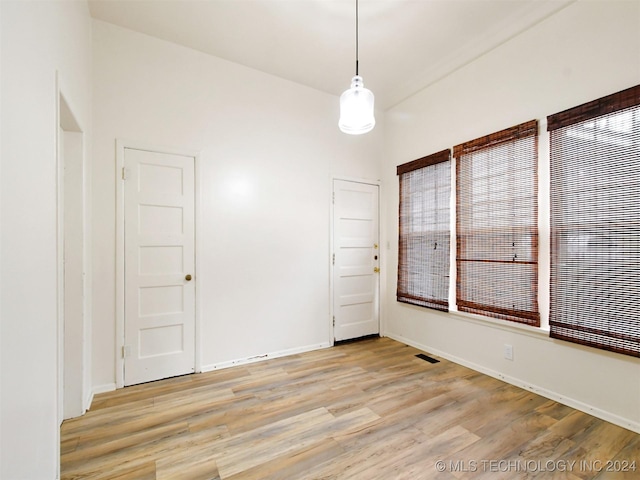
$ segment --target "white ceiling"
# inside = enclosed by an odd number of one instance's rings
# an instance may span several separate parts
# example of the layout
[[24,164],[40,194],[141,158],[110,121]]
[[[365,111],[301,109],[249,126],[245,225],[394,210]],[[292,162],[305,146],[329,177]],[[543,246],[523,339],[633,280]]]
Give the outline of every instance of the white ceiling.
[[[355,72],[355,0],[89,0],[91,15],[95,18],[201,51],[335,95],[347,89]],[[359,0],[359,72],[367,86],[376,95],[376,107],[385,110],[542,20],[576,0]]]

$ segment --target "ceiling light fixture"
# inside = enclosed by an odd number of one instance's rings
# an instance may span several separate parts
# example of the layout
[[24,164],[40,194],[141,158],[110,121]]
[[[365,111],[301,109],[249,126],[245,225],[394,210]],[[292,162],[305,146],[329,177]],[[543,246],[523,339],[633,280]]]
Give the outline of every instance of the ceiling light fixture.
[[373,129],[375,125],[374,110],[374,94],[368,89],[364,88],[363,78],[359,76],[358,53],[358,0],[356,2],[356,74],[352,79],[350,88],[341,94],[340,101],[340,112],[339,127],[342,132],[355,135],[367,133]]

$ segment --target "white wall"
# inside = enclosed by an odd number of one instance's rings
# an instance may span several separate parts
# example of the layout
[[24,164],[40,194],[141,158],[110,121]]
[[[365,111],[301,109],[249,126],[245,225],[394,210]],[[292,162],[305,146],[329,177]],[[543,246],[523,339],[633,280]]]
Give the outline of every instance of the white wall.
[[56,253],[56,135],[57,129],[56,106],[56,70],[59,74],[60,87],[79,121],[89,137],[91,113],[91,23],[85,2],[2,2],[1,44],[2,162],[1,207],[2,229],[0,262],[2,341],[0,452],[1,464],[0,477],[4,479],[36,479],[55,478],[58,470],[57,328]]
[[[2,237],[2,202],[1,187],[3,183],[2,178],[2,137],[3,133],[2,124],[2,116],[0,113],[0,272],[2,271]],[[3,346],[2,336],[3,324],[2,293],[2,285],[3,279],[0,273],[0,378],[2,378],[3,367],[2,344]],[[3,36],[1,35],[3,12],[2,2],[0,2],[0,112],[2,112],[2,86],[3,82],[2,77],[2,48]],[[3,441],[2,437],[2,419],[4,415],[2,395],[3,383],[0,379],[0,450],[2,446]],[[0,454],[0,475],[3,471],[3,455]]]
[[112,387],[115,380],[115,236],[115,140],[119,138],[200,152],[200,217],[198,225],[200,240],[198,282],[202,328],[202,367],[207,370],[230,361],[329,344],[329,236],[331,177],[335,175],[378,180],[383,121],[372,134],[359,137],[346,136],[337,129],[338,98],[204,54],[95,20],[94,27],[94,161],[93,182],[94,220],[94,278],[93,307],[94,329],[94,384],[98,391]]
[[[385,147],[388,159],[383,168],[383,180],[387,195],[384,204],[386,223],[385,240],[389,242],[384,323],[385,334],[526,387],[640,432],[640,360],[550,339],[545,330],[504,326],[506,322],[477,320],[462,314],[442,313],[398,303],[394,300],[397,267],[398,193],[397,165],[531,119],[540,119],[543,133],[540,143],[540,213],[541,259],[540,284],[543,325],[548,326],[549,247],[548,156],[546,116],[640,83],[640,2],[578,1],[494,50],[443,79],[387,112]],[[514,345],[514,361],[503,360],[504,343]]]
[[[383,303],[384,329],[392,336],[558,398],[636,430],[640,424],[640,362],[631,358],[552,340],[535,331],[397,304],[394,297],[397,250],[397,165],[531,118],[545,119],[546,115],[640,83],[640,59],[639,3],[580,1],[394,108],[379,120],[373,135],[348,137],[337,131],[337,98],[184,48],[94,21],[94,43],[86,5],[82,2],[2,2],[0,7],[1,37],[1,129],[0,334],[0,478],[55,478],[58,460],[56,314],[56,69],[62,90],[84,130],[89,149],[93,119],[93,197],[94,271],[93,384],[99,387],[115,383],[114,297],[115,279],[115,138],[200,151],[201,222],[199,286],[202,290],[202,365],[209,367],[252,356],[320,345],[329,342],[329,214],[330,180],[333,175],[370,179],[383,175],[382,197],[386,223],[383,235],[391,248],[382,252],[387,264]],[[514,344],[515,361],[502,360],[502,343]],[[91,58],[94,51],[93,117],[91,111]],[[385,130],[385,167],[379,171]]]

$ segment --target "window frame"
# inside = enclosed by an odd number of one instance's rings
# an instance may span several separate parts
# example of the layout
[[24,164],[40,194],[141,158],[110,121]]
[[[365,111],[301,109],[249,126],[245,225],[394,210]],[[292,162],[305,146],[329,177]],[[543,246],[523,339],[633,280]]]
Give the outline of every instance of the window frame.
[[[442,311],[449,311],[450,260],[451,214],[449,205],[451,193],[451,175],[450,171],[451,153],[449,148],[441,151],[398,166],[397,173],[399,180],[399,195],[400,199],[398,217],[399,221],[398,236],[398,268],[396,298],[398,302],[410,304]],[[440,230],[420,230],[419,234],[405,234],[405,226],[403,222],[407,218],[403,214],[406,199],[410,194],[404,190],[408,182],[406,176],[416,171],[436,166],[448,162],[447,177],[448,183],[441,187],[447,190],[447,222],[446,239]],[[411,235],[417,237],[420,243],[430,236],[425,232],[433,232],[436,238],[443,237],[443,247],[446,260],[441,271],[436,271],[433,281],[441,281],[435,288],[443,289],[445,295],[435,296],[420,295],[417,289],[411,287],[412,282],[409,278],[412,272],[408,269],[409,246],[416,243],[407,241],[405,237]],[[427,273],[422,268],[421,264],[418,268],[418,279],[424,283],[420,287],[425,287]],[[429,227],[425,224],[420,224],[419,227]],[[410,226],[416,225],[412,220]],[[435,250],[437,247],[437,240],[435,240]],[[434,196],[438,194],[437,187]],[[420,260],[427,261],[426,257]]]
[[[616,302],[616,293],[627,296],[631,285],[625,279],[623,292],[609,277],[616,278],[624,273],[627,279],[635,276],[628,271],[618,272],[620,251],[626,266],[635,265],[635,271],[639,272],[640,256],[632,256],[640,243],[640,220],[633,226],[632,218],[640,219],[640,208],[626,194],[623,200],[612,193],[600,197],[608,198],[606,208],[598,210],[598,218],[583,218],[585,209],[592,212],[597,183],[619,187],[620,168],[640,169],[640,85],[561,111],[546,118],[549,134],[551,173],[550,196],[551,218],[551,243],[550,308],[549,315],[550,337],[635,357],[640,357],[640,322],[629,320],[634,315],[623,316],[623,306]],[[580,303],[580,315],[566,302],[562,303],[567,293],[559,293],[569,269],[580,266],[581,275],[570,275],[573,282],[579,281],[581,288],[598,295],[600,302],[587,305]],[[623,134],[606,128],[614,113],[631,111],[630,157],[626,155]],[[580,160],[586,159],[592,170],[597,170],[597,180],[581,180],[563,171],[572,169],[563,165],[572,165],[567,159],[572,153],[580,156]],[[638,177],[624,175],[635,185],[634,198],[639,198]],[[575,187],[571,202],[565,192],[571,187]],[[628,215],[618,218],[622,206]],[[620,238],[635,240],[627,245]],[[609,172],[612,176],[607,184],[606,176]],[[601,286],[595,286],[594,274]],[[592,204],[582,204],[583,197]],[[620,242],[628,248],[618,248]],[[607,169],[610,164],[619,168]],[[606,160],[598,156],[606,153]]]
[[[458,311],[491,317],[540,328],[538,260],[539,242],[538,219],[538,120],[532,120],[458,145],[453,148],[456,166],[456,303]],[[466,225],[473,220],[473,214],[466,214],[473,209],[474,203],[464,203],[473,196],[473,177],[469,183],[463,164],[474,160],[472,156],[487,152],[496,153],[498,149],[513,147],[512,154],[500,155],[500,160],[513,158],[517,151],[517,142],[527,139],[532,141],[531,176],[531,194],[525,198],[532,204],[531,220],[528,225],[521,227],[512,224],[502,225],[496,222],[480,230],[474,230]],[[530,240],[530,248],[526,249],[524,260],[514,254],[511,262],[488,257],[495,257],[495,251],[485,253],[485,258],[480,258],[481,252],[474,252],[477,258],[467,258],[468,251],[466,247],[468,242],[478,243],[478,238],[502,237],[501,242],[508,236],[512,237],[520,230],[522,238]],[[517,298],[528,305],[528,309],[503,307],[505,292],[498,287],[495,291],[494,299],[488,292],[485,303],[478,303],[472,299],[473,286],[479,283],[488,288],[490,278],[498,276],[502,279],[508,278],[505,272],[514,270],[521,276],[531,280],[525,285],[517,285],[522,294]],[[513,195],[516,191],[512,188],[507,191],[506,203],[518,200]],[[515,176],[508,165],[505,169],[510,178]],[[472,274],[474,268],[481,269],[483,273]],[[497,192],[487,187],[488,194]],[[515,251],[516,245],[514,240],[513,247]]]

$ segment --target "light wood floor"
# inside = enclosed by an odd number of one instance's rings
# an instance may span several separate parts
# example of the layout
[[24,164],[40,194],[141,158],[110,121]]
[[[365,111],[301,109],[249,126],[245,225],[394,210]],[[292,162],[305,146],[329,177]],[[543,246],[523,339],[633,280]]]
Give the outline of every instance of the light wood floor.
[[[432,364],[415,357],[419,350],[382,337],[327,349],[203,374],[190,375],[132,387],[96,396],[90,411],[83,417],[64,422],[61,429],[61,470],[63,479],[284,479],[359,479],[366,480],[483,478],[498,479],[542,478],[561,479],[587,479],[640,478],[640,435],[448,361]],[[607,470],[630,470],[616,473]]]

